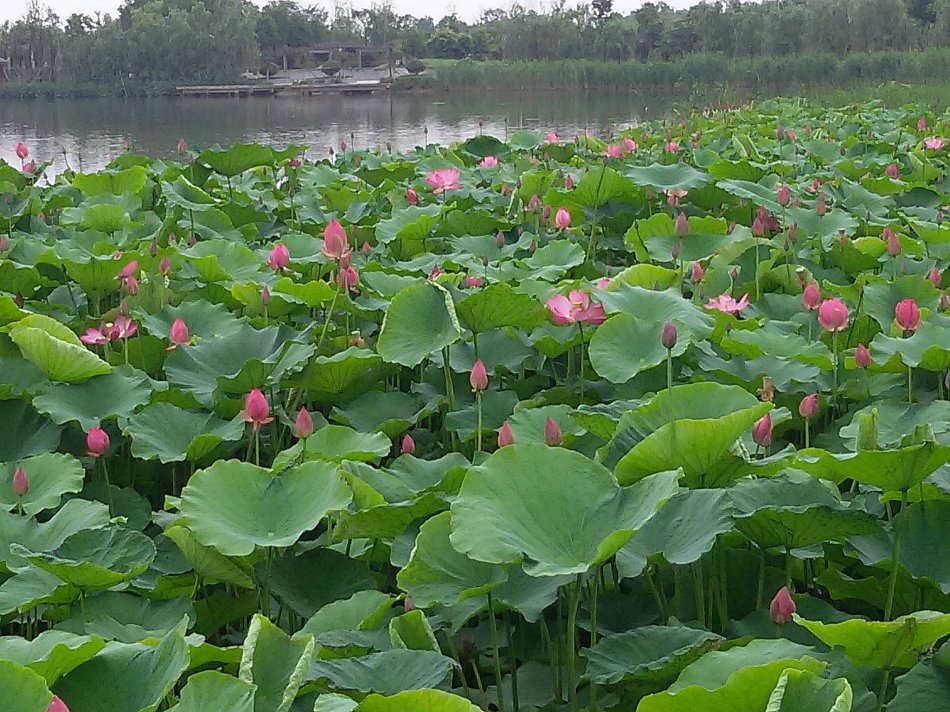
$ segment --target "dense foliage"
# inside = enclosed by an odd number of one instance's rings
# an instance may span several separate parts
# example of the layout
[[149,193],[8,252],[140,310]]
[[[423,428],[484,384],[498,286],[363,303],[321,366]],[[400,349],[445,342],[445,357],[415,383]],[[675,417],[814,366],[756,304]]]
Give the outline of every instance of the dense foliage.
[[301,147],[242,145],[191,152],[182,140],[178,162],[125,154],[99,174],[62,174],[49,186],[23,144],[20,167],[0,171],[0,494],[0,686],[9,712],[273,711],[528,710],[775,710],[924,712],[945,709],[950,693],[950,569],[941,548],[950,534],[950,330],[944,272],[950,258],[950,230],[945,228],[947,116],[863,105],[832,112],[777,101],[738,111],[641,125],[609,140],[518,132],[506,143],[482,134],[452,147],[427,146],[406,155],[347,150],[314,164],[301,159]]
[[[626,16],[613,11],[611,0],[599,0],[570,7],[559,1],[547,12],[534,12],[516,4],[509,10],[486,10],[477,22],[467,23],[452,15],[438,20],[396,14],[386,1],[358,11],[337,2],[331,13],[318,6],[303,6],[290,0],[273,0],[261,10],[246,0],[126,0],[117,18],[76,14],[61,19],[34,0],[23,20],[0,27],[0,56],[9,57],[12,77],[20,81],[62,80],[107,82],[110,86],[139,82],[235,80],[243,71],[268,71],[282,67],[314,67],[309,48],[324,40],[356,42],[407,57],[517,61],[577,60],[663,62],[697,56],[696,66],[764,57],[783,65],[789,56],[833,58],[879,52],[911,52],[950,45],[950,0],[768,0],[764,2],[703,2],[678,11],[665,4],[649,2]],[[793,71],[786,81],[800,81]],[[679,78],[692,76],[684,67]]]

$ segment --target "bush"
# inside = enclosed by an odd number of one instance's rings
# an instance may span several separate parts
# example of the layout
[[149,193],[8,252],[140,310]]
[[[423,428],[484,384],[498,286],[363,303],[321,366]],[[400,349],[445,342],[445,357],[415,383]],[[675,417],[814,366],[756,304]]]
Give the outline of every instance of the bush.
[[341,70],[341,66],[339,62],[331,59],[323,63],[320,67],[321,71],[327,76],[331,77],[337,75]]
[[405,68],[410,74],[415,75],[421,74],[425,69],[425,64],[421,60],[417,59],[408,59],[404,64]]

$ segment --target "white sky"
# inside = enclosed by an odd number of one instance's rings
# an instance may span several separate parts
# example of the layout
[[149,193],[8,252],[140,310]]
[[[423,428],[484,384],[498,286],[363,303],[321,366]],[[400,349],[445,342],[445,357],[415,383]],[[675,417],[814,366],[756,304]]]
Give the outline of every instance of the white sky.
[[[400,14],[411,14],[417,16],[430,16],[437,20],[446,14],[457,13],[461,19],[468,21],[476,19],[484,9],[510,6],[510,0],[406,0],[391,0],[394,11]],[[41,4],[51,7],[63,19],[76,11],[91,15],[97,11],[114,15],[123,0],[41,0]],[[0,0],[0,22],[19,19],[25,15],[29,0]],[[642,5],[645,0],[614,0],[614,10],[625,14]],[[550,4],[544,0],[522,0],[521,4],[528,8],[539,9]],[[301,0],[300,5],[318,4],[330,9],[333,4],[331,0]],[[673,7],[685,7],[692,4],[697,0],[673,0],[667,2]],[[355,0],[351,3],[355,7],[369,7],[373,4],[371,0]],[[267,0],[251,0],[259,6],[266,4]],[[573,0],[568,0],[567,5],[572,6],[578,4]]]

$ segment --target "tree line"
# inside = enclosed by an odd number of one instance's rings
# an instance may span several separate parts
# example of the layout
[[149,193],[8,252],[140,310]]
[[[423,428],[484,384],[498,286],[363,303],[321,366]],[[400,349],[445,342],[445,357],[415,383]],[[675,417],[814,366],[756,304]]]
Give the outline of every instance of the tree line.
[[287,66],[312,67],[311,46],[328,41],[360,43],[401,57],[517,61],[592,60],[611,62],[667,62],[694,55],[715,55],[727,59],[774,57],[819,53],[841,57],[849,53],[920,50],[950,46],[950,0],[766,0],[762,2],[708,1],[678,11],[663,3],[648,2],[628,15],[613,11],[612,0],[593,0],[569,7],[561,0],[544,12],[535,12],[515,3],[510,8],[485,11],[477,21],[468,24],[452,14],[438,21],[397,14],[386,1],[360,11],[340,1],[330,8],[283,0],[274,0],[260,10],[247,0],[126,0],[116,16],[76,14],[61,18],[36,0],[32,0],[23,19],[0,25],[0,77],[16,81],[89,82],[112,85],[157,82],[220,82],[234,80],[246,71],[267,72]]

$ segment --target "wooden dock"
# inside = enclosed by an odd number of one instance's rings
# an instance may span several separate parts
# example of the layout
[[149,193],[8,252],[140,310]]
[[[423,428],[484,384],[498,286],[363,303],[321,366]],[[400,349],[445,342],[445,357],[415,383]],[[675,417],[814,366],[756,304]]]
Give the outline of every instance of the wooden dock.
[[175,87],[178,95],[184,97],[210,97],[297,96],[311,96],[325,94],[371,94],[376,92],[389,90],[390,84],[376,81],[363,81],[361,82],[321,82],[294,84],[246,84],[183,86]]

